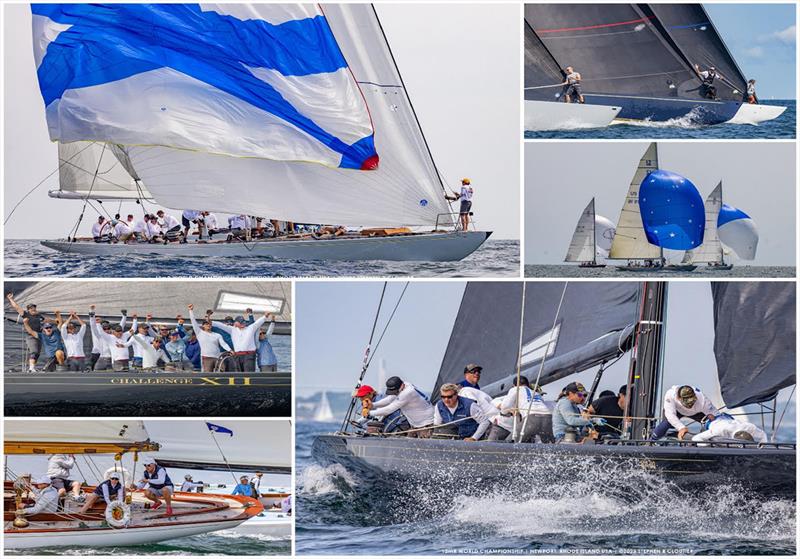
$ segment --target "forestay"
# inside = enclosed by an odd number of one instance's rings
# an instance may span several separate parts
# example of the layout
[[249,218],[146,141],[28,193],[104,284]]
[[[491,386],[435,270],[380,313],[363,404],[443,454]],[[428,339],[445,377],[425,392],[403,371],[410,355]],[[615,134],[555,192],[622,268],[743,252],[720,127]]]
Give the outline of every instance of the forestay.
[[[521,372],[534,382],[545,359],[541,383],[546,384],[613,358],[626,350],[638,315],[640,284],[634,282],[570,283],[565,287],[564,282],[529,282],[526,287]],[[494,397],[508,390],[516,375],[523,288],[521,283],[469,282],[466,288],[436,383],[435,394],[443,383],[463,380],[463,367],[470,362],[479,364],[484,368],[480,386]],[[564,298],[560,313],[556,316],[563,292]]]
[[641,183],[647,175],[659,168],[657,144],[652,142],[640,160],[629,187],[619,218],[609,257],[615,259],[656,258],[660,257],[660,251],[658,247],[649,243],[643,227],[639,201],[639,191]]
[[715,333],[714,350],[722,396],[727,407],[732,408],[773,399],[780,389],[795,384],[796,358],[795,351],[796,329],[796,287],[794,282],[711,282],[714,305],[714,323]]

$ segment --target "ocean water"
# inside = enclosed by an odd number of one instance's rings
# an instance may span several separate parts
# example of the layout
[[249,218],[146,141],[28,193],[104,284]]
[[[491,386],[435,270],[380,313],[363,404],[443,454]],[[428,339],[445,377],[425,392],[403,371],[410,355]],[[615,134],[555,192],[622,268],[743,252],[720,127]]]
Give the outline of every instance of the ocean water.
[[576,265],[524,265],[525,277],[538,278],[631,278],[662,277],[666,279],[679,278],[708,278],[712,279],[727,278],[794,278],[796,274],[796,268],[792,266],[735,266],[730,270],[710,270],[702,265],[692,272],[626,272],[618,271],[614,265],[609,265],[604,268],[581,268]]
[[182,538],[160,543],[136,546],[91,548],[83,547],[65,547],[39,548],[32,550],[4,550],[5,555],[55,555],[80,556],[139,555],[154,556],[158,555],[171,556],[204,555],[291,555],[291,540],[262,535],[240,534],[233,530],[224,530],[217,532]]
[[692,554],[795,555],[796,517],[794,500],[759,500],[728,487],[711,488],[706,492],[683,493],[641,470],[585,468],[568,484],[551,483],[547,476],[521,471],[519,485],[483,490],[479,486],[468,488],[437,479],[432,472],[430,483],[418,486],[371,488],[341,466],[320,467],[311,459],[311,447],[316,434],[334,431],[339,425],[298,421],[296,432],[297,501],[296,548],[298,555],[402,555],[499,554],[510,555],[556,554],[575,555],[687,555]]
[[5,240],[5,276],[11,278],[53,277],[100,278],[130,277],[135,278],[192,277],[245,277],[252,278],[275,277],[405,277],[520,277],[520,257],[519,240],[495,240],[490,238],[483,246],[462,261],[452,262],[413,262],[367,261],[346,262],[332,261],[280,261],[267,258],[161,258],[150,255],[120,257],[82,255],[61,253],[42,246],[38,240]]
[[687,139],[755,139],[796,138],[796,100],[769,100],[763,104],[786,106],[787,110],[776,119],[755,125],[722,124],[711,126],[696,124],[690,116],[663,122],[616,123],[604,128],[549,131],[525,131],[524,139],[646,139],[650,140],[664,138]]

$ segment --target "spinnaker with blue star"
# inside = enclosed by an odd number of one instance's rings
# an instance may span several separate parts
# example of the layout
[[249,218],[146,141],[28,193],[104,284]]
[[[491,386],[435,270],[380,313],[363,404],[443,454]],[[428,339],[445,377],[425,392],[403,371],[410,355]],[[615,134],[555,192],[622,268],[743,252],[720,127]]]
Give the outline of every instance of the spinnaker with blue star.
[[60,143],[95,142],[115,148],[102,156],[119,162],[141,190],[166,207],[254,215],[302,223],[328,223],[355,226],[431,226],[450,209],[444,199],[444,187],[372,5],[247,4],[32,4],[34,56],[51,139]]
[[702,197],[696,187],[688,178],[666,170],[655,170],[647,175],[642,181],[639,192],[639,207],[647,240],[652,244],[666,249],[687,250],[699,247],[703,241],[705,225],[705,211]]
[[722,243],[733,250],[739,258],[746,260],[755,260],[759,237],[755,223],[750,216],[743,211],[726,204],[722,204],[717,221],[718,236]]

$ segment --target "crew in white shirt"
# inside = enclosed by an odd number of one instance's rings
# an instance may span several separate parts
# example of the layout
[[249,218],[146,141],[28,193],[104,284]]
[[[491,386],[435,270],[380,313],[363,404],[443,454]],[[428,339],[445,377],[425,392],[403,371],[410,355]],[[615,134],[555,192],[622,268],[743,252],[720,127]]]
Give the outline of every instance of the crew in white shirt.
[[67,356],[67,366],[69,371],[74,371],[79,372],[84,370],[86,358],[84,348],[84,341],[86,329],[85,323],[78,317],[76,311],[72,311],[66,321],[62,323],[60,329]]
[[193,314],[193,304],[188,304],[190,321],[194,332],[200,345],[201,353],[201,368],[202,372],[213,372],[221,355],[220,348],[227,352],[233,351],[220,334],[211,331],[213,326],[209,320],[205,319],[201,327]]
[[665,394],[663,408],[665,417],[654,429],[651,436],[651,440],[657,440],[665,436],[670,426],[678,431],[678,439],[682,440],[690,430],[681,422],[681,418],[688,417],[700,423],[707,419],[711,419],[719,414],[718,410],[699,388],[686,385],[677,385],[671,387]]
[[269,318],[269,314],[265,312],[265,315],[252,323],[248,325],[243,316],[237,316],[232,327],[223,322],[213,321],[212,326],[220,329],[228,333],[231,337],[235,354],[235,366],[239,372],[256,372],[256,348],[255,337],[258,330],[265,321]]
[[762,443],[767,442],[767,436],[765,432],[749,422],[738,419],[728,414],[723,413],[711,419],[706,420],[704,423],[705,431],[693,436],[691,440],[703,442],[710,441],[715,438],[724,439],[736,439],[745,442],[751,442]]
[[387,405],[376,409],[374,404],[369,412],[369,417],[375,417],[381,420],[395,411],[400,410],[414,429],[407,434],[412,437],[429,438],[432,433],[432,429],[415,430],[433,426],[434,410],[429,398],[412,384],[403,382],[399,377],[394,376],[387,379],[385,393],[390,396],[397,395],[396,399]]
[[111,223],[107,222],[104,216],[99,216],[98,221],[92,225],[92,235],[95,242],[106,242],[110,241]]

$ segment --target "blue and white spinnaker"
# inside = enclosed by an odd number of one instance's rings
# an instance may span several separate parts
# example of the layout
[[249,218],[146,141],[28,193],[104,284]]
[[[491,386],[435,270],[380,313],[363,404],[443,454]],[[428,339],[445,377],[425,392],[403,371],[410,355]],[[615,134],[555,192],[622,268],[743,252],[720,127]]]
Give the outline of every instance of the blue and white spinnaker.
[[754,221],[742,210],[723,204],[720,210],[717,224],[718,236],[722,243],[732,249],[739,258],[746,260],[755,260],[759,236]]

